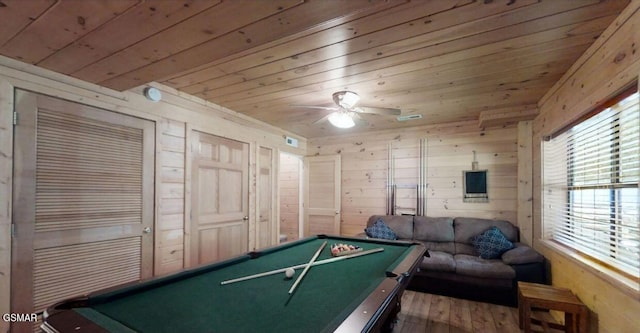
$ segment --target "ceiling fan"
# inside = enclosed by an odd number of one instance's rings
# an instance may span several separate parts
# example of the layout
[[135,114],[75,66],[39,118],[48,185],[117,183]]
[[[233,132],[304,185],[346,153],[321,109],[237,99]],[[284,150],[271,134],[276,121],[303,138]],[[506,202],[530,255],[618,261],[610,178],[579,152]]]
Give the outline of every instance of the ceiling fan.
[[298,107],[335,111],[315,122],[316,124],[326,119],[334,126],[340,128],[350,128],[355,126],[354,118],[359,118],[359,114],[399,115],[401,114],[401,110],[394,108],[385,108],[361,106],[355,106],[360,99],[359,95],[351,91],[338,91],[332,95],[336,106],[320,106],[298,105],[292,105]]

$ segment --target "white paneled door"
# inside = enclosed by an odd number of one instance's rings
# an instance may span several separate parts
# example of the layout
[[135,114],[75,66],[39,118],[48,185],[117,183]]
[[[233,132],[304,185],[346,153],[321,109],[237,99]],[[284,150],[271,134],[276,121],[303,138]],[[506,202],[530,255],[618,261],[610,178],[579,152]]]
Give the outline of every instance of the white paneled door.
[[190,266],[221,260],[242,254],[248,250],[249,217],[248,196],[248,190],[249,144],[193,130],[190,134],[191,150],[191,205],[190,223],[188,235]]
[[256,222],[256,248],[263,248],[276,245],[278,241],[278,224],[275,215],[276,190],[275,181],[275,157],[272,149],[264,147],[259,147],[258,156],[258,190],[258,214]]

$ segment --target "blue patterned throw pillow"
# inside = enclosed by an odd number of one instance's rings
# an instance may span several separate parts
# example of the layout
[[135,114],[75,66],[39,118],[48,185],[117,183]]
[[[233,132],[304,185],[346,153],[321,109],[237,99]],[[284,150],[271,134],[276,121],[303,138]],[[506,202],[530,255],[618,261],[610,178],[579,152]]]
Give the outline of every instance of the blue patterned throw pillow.
[[499,229],[494,226],[479,235],[472,237],[471,242],[482,259],[497,259],[506,251],[513,248],[513,243],[509,241]]
[[393,230],[388,226],[384,222],[382,219],[378,219],[372,226],[365,228],[365,232],[369,237],[376,238],[392,240],[396,240],[397,236]]

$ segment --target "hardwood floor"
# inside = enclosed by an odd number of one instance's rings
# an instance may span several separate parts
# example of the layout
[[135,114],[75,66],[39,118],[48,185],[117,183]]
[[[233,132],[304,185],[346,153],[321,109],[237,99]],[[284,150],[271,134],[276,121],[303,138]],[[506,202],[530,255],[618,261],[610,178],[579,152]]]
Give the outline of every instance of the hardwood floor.
[[[517,308],[478,302],[406,290],[402,299],[402,309],[398,317],[398,321],[393,332],[398,333],[428,332],[433,333],[463,333],[480,332],[484,333],[499,332],[509,333],[514,332],[521,332],[518,323],[518,312]],[[547,312],[539,315],[545,317],[546,321],[553,319]]]

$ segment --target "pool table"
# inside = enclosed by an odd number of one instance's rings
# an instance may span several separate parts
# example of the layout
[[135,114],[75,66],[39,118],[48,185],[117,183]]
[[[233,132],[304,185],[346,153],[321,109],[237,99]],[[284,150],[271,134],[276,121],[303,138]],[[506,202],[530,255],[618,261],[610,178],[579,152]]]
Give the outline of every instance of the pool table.
[[[401,295],[426,252],[423,244],[319,235],[247,254],[228,260],[207,265],[166,276],[116,287],[58,303],[48,308],[44,316],[43,330],[47,332],[246,332],[374,332],[388,329],[400,308]],[[378,252],[311,267],[291,295],[287,292],[303,269],[297,269],[295,275],[289,279],[282,273],[221,285],[223,281],[309,262],[324,241],[328,243],[316,261],[332,258],[330,246],[339,243],[355,245],[365,250],[378,249]]]

